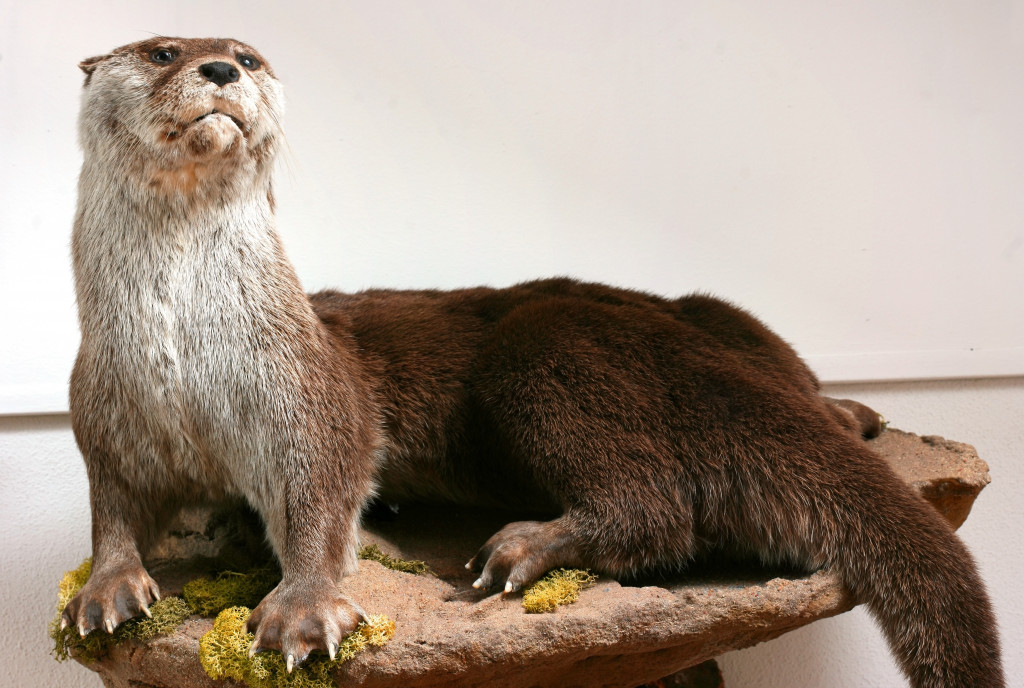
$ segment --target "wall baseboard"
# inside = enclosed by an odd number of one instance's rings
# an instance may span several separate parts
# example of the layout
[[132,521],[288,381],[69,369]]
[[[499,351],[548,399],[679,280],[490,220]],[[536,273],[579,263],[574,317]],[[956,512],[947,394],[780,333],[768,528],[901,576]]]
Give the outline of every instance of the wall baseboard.
[[0,386],[0,416],[23,415],[43,415],[68,413],[69,409],[67,385],[54,385],[8,385]]
[[963,379],[1024,376],[1024,347],[983,349],[898,351],[829,355],[805,355],[804,359],[823,383],[860,383],[923,380]]

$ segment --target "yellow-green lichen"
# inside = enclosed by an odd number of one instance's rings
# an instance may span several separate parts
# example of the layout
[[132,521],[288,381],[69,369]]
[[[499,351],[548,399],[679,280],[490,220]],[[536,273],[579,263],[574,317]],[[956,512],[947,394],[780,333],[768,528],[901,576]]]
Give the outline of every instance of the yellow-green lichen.
[[79,567],[66,573],[59,584],[57,615],[50,625],[50,636],[54,643],[54,654],[58,661],[65,661],[73,654],[78,659],[88,663],[100,659],[116,644],[129,639],[145,641],[157,636],[170,633],[193,612],[188,604],[180,597],[167,597],[149,606],[152,618],[138,617],[124,622],[111,634],[102,629],[92,631],[83,638],[73,626],[61,630],[60,625],[61,614],[66,606],[87,581],[91,571],[91,559],[86,559]]
[[559,569],[550,572],[545,576],[524,590],[522,604],[527,613],[540,613],[552,611],[559,606],[573,603],[577,601],[581,591],[593,585],[597,577],[593,574],[586,570],[572,569]]
[[270,592],[280,579],[280,575],[271,569],[258,569],[246,573],[224,572],[213,579],[201,578],[186,583],[182,589],[185,599],[197,614],[211,617],[230,607],[244,607],[253,608]]
[[392,557],[380,550],[379,546],[374,544],[361,547],[358,552],[359,559],[376,561],[386,567],[398,571],[415,574],[428,574],[432,573],[430,568],[425,562],[418,560],[403,560]]
[[331,673],[333,669],[369,646],[382,646],[394,636],[395,623],[383,616],[370,617],[370,622],[361,624],[340,643],[335,661],[323,656],[315,656],[289,674],[281,654],[275,651],[262,652],[249,659],[248,651],[254,636],[245,630],[250,610],[244,607],[233,607],[220,612],[212,630],[204,635],[200,641],[199,657],[205,671],[214,679],[230,678],[244,683],[251,688],[333,688],[334,682]]
[[230,678],[239,681],[245,681],[251,665],[248,658],[248,651],[252,636],[246,632],[246,621],[250,613],[247,607],[231,607],[220,612],[214,622],[213,629],[205,634],[200,640],[199,649],[199,657],[203,668],[210,677],[216,679]]
[[78,568],[66,572],[59,583],[57,608],[58,614],[62,613],[64,609],[71,600],[86,583],[91,573],[92,558],[85,558]]

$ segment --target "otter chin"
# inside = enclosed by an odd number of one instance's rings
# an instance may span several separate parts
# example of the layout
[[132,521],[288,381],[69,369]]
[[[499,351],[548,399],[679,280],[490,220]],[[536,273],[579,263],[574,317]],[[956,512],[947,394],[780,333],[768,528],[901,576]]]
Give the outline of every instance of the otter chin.
[[192,123],[180,137],[180,145],[186,148],[191,155],[200,160],[216,156],[229,154],[234,147],[244,145],[245,138],[241,128],[234,118],[222,113],[215,112],[207,115],[203,115]]
[[267,61],[250,45],[230,39],[160,38],[128,45],[86,61],[80,128],[84,157],[71,247],[82,339],[70,383],[71,421],[88,472],[93,531],[92,577],[63,611],[62,622],[82,632],[110,630],[147,609],[160,593],[142,563],[146,547],[169,513],[188,503],[241,498],[259,512],[283,578],[248,617],[254,651],[279,649],[291,669],[315,650],[334,656],[340,640],[366,616],[343,580],[355,570],[359,518],[373,494],[393,503],[412,499],[511,509],[539,519],[511,522],[467,556],[479,589],[512,593],[556,567],[585,568],[622,579],[682,569],[717,548],[752,553],[766,562],[833,567],[852,594],[872,611],[914,687],[1004,686],[998,636],[986,591],[968,551],[937,512],[912,491],[863,440],[880,432],[878,414],[859,403],[822,397],[816,377],[787,343],[746,311],[705,294],[667,297],[566,278],[544,279],[504,288],[304,293],[276,229],[270,171],[281,142],[282,90]]

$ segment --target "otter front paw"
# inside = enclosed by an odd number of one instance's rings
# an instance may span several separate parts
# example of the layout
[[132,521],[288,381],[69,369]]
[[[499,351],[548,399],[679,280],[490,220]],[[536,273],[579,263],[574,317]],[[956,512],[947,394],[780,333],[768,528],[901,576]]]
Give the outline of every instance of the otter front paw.
[[482,573],[472,587],[487,590],[493,586],[502,587],[504,594],[516,591],[538,579],[548,571],[558,567],[576,567],[582,565],[578,548],[572,535],[559,520],[547,522],[526,521],[510,523],[489,539],[465,568]]
[[61,614],[61,629],[76,626],[81,637],[98,628],[103,628],[110,634],[123,622],[140,614],[150,615],[148,606],[160,599],[158,586],[141,565],[128,565],[108,570],[94,569],[89,579],[79,592],[67,605]]
[[283,581],[265,597],[251,614],[247,622],[248,630],[256,636],[250,650],[250,656],[262,650],[279,650],[284,657],[289,672],[304,661],[313,650],[323,650],[333,659],[337,652],[339,642],[361,622],[369,620],[362,609],[339,592],[336,585],[330,582],[311,583],[306,581],[290,583]]

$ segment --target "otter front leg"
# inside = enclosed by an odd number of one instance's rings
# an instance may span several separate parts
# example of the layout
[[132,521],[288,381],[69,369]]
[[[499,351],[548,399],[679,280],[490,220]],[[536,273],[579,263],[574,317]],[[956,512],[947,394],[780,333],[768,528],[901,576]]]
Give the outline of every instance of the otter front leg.
[[64,609],[61,618],[61,629],[74,625],[82,637],[93,630],[102,628],[111,633],[123,622],[140,614],[150,615],[148,606],[159,599],[159,588],[143,567],[137,544],[152,521],[152,515],[141,512],[140,504],[150,500],[130,497],[125,483],[111,475],[103,479],[95,475],[90,478],[93,553],[91,574],[86,584]]
[[263,512],[269,535],[282,566],[283,580],[254,609],[248,620],[248,629],[255,637],[249,655],[265,650],[279,650],[285,658],[288,670],[302,663],[312,651],[324,651],[333,658],[341,640],[367,618],[362,609],[342,593],[339,585],[342,578],[354,572],[357,567],[355,549],[358,518],[362,505],[364,491],[358,489],[359,480],[345,481],[340,467],[332,471],[320,471],[321,466],[311,465],[306,472],[289,474],[284,482],[284,493],[277,496],[281,508],[271,512]]

